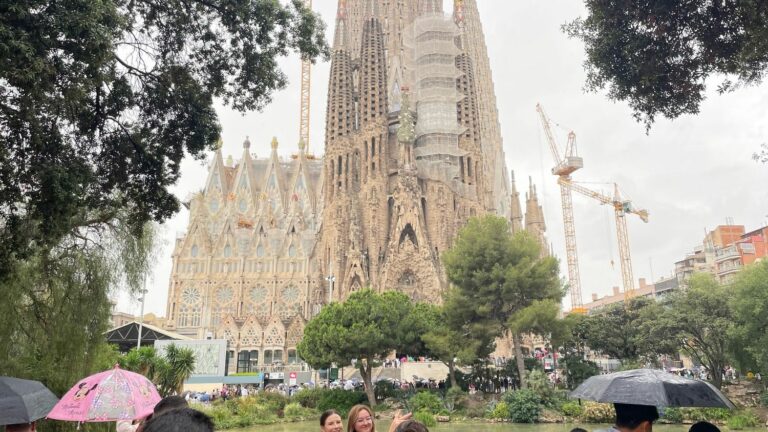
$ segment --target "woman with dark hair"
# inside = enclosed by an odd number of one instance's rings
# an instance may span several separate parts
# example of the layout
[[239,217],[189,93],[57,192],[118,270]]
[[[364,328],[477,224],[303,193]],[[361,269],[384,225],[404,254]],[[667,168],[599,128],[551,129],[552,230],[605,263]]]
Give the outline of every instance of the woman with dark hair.
[[320,419],[321,432],[342,432],[343,426],[342,419],[340,415],[336,410],[331,409],[327,410],[321,414]]
[[348,419],[347,432],[376,432],[375,430],[374,417],[371,408],[365,405],[360,404],[352,407],[350,410]]

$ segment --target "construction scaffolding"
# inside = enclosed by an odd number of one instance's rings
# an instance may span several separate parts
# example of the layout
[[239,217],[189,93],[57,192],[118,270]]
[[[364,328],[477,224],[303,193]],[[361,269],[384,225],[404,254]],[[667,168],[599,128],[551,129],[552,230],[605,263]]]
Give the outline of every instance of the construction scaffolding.
[[461,178],[462,161],[467,152],[459,148],[459,136],[466,130],[457,120],[457,103],[465,97],[457,90],[456,79],[462,74],[456,66],[456,57],[461,53],[456,44],[458,29],[455,23],[441,14],[428,14],[418,17],[406,32],[406,40],[407,56],[409,60],[408,77],[414,86],[414,99],[417,117],[416,130],[416,140],[413,151],[419,177],[443,182],[462,195],[474,193],[476,186],[462,183]]

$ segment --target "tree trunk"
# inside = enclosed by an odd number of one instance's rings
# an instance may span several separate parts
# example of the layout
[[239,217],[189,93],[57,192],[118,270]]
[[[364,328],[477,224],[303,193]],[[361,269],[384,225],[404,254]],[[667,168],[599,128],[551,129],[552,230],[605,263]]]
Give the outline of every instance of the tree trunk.
[[716,362],[708,362],[707,366],[709,369],[711,376],[711,384],[718,389],[720,389],[722,385],[723,376],[722,375],[722,366]]
[[515,356],[519,377],[520,384],[520,388],[523,389],[527,388],[526,375],[525,365],[522,352],[522,343],[521,338],[519,334],[513,331],[512,337],[514,348]]
[[364,389],[369,401],[371,407],[376,407],[376,399],[375,394],[372,383],[372,369],[371,364],[368,360],[361,359],[359,368],[364,384]]
[[446,364],[448,367],[450,381],[451,387],[457,387],[457,384],[455,374],[455,363],[453,359],[453,358],[448,362]]

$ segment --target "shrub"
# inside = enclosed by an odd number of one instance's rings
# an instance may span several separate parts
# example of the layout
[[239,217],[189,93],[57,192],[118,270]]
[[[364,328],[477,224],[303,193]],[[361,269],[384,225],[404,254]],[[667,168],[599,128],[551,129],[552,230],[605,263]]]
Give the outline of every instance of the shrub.
[[516,423],[533,423],[537,421],[540,413],[540,397],[534,392],[527,389],[506,393],[504,399],[509,407],[509,418]]
[[500,419],[498,420],[508,419],[510,415],[509,406],[505,401],[499,401],[492,409],[489,414],[489,418],[494,419]]
[[328,389],[322,391],[317,403],[317,408],[320,412],[330,409],[334,409],[338,411],[345,418],[349,410],[354,405],[368,402],[365,393],[357,391],[349,391],[341,389]]
[[297,403],[306,408],[317,408],[318,402],[324,390],[319,388],[314,388],[312,389],[303,389],[294,394],[291,399],[292,401]]
[[561,411],[566,417],[570,417],[577,418],[581,416],[584,410],[582,406],[578,402],[574,401],[570,401],[565,403],[561,407]]
[[680,408],[674,407],[665,407],[663,414],[660,418],[670,423],[682,423],[684,418],[683,412]]
[[583,407],[583,412],[581,418],[581,420],[587,423],[613,423],[615,419],[615,413],[612,404],[592,402],[586,402]]
[[282,413],[289,400],[286,396],[276,392],[259,392],[241,399],[248,400],[255,404],[264,406],[269,411],[277,414],[278,417],[282,417]]
[[441,398],[437,394],[427,391],[420,391],[413,395],[409,400],[409,406],[413,412],[418,412],[423,411],[432,414],[437,414],[442,410],[443,406]]
[[760,396],[760,402],[762,406],[767,407],[768,407],[768,390],[764,391],[763,391]]
[[555,398],[555,393],[545,372],[538,369],[534,369],[528,373],[527,380],[529,390],[530,389],[538,395],[541,402],[550,407]]
[[462,391],[460,387],[456,386],[457,387],[451,387],[446,391],[445,398],[445,406],[448,411],[452,412],[463,407],[466,400],[467,394]]
[[307,410],[298,403],[297,402],[293,402],[286,405],[284,409],[284,416],[287,418],[295,419],[305,416]]
[[750,411],[743,411],[733,415],[727,420],[727,424],[728,428],[734,430],[738,430],[746,428],[756,427],[760,424],[760,420],[758,416],[754,413]]
[[685,420],[696,422],[702,421],[715,422],[725,422],[732,414],[730,410],[723,408],[683,408],[681,411]]
[[422,423],[428,427],[433,427],[437,425],[437,421],[435,419],[434,415],[426,411],[416,411],[413,417],[413,419]]

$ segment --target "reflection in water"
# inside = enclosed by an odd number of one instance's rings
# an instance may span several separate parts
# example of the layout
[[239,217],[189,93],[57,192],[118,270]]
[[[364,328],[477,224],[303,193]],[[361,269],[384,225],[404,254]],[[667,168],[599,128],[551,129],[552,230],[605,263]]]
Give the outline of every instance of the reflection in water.
[[[430,428],[430,432],[568,432],[575,427],[579,426],[589,431],[593,431],[601,429],[606,429],[608,425],[547,424],[521,424],[499,423],[479,423],[442,423],[435,427]],[[238,430],[237,432],[320,432],[319,422],[301,422],[299,423],[285,423],[273,425],[261,426]],[[654,425],[653,432],[687,432],[689,425]],[[376,430],[383,432],[387,431],[389,420],[376,421]]]

